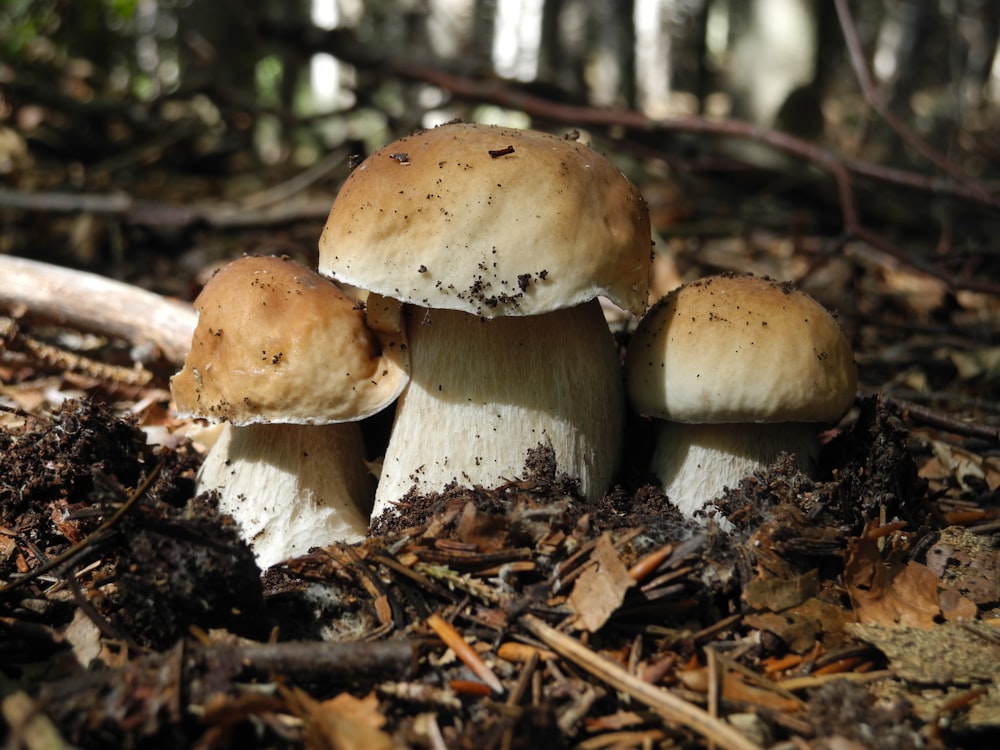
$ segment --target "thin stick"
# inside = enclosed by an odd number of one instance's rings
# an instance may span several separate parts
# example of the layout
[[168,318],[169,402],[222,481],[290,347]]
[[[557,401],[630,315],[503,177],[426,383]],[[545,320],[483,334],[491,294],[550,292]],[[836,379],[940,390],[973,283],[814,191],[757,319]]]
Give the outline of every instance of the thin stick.
[[503,692],[503,686],[499,679],[496,675],[472,647],[453,626],[437,613],[433,613],[426,618],[427,624],[470,670],[486,684],[493,692],[498,694]]
[[5,593],[62,565],[93,544],[105,532],[114,526],[127,511],[145,494],[164,465],[162,459],[151,471],[122,506],[95,531],[56,557],[50,559],[45,563],[27,573],[22,577],[0,585],[0,594]]
[[899,118],[886,104],[875,85],[866,61],[847,0],[833,0],[848,51],[850,60],[865,101],[907,144],[948,175],[972,189],[981,191],[983,199],[990,200],[989,192],[980,184],[975,182],[958,165],[936,150]]
[[417,661],[415,641],[395,639],[375,642],[321,642],[291,641],[276,643],[247,643],[233,646],[221,644],[194,651],[196,656],[215,663],[225,657],[257,674],[280,673],[300,679],[317,679],[336,680],[353,679],[373,682],[388,679],[401,679],[415,672]]
[[887,397],[887,401],[898,409],[904,418],[908,418],[959,435],[1000,443],[1000,427],[971,423],[939,411],[906,400]]
[[619,665],[592,651],[576,639],[558,631],[533,615],[527,614],[520,618],[521,625],[560,655],[606,683],[650,707],[666,720],[689,728],[726,750],[761,750],[759,746],[752,742],[737,730],[722,720],[711,717],[707,712],[673,695],[630,674]]

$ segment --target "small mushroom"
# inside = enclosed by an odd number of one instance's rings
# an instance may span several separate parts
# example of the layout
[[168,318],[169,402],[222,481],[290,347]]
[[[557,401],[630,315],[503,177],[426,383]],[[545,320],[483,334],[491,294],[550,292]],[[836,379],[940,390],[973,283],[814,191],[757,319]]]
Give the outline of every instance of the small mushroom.
[[225,423],[221,434],[208,452],[198,477],[199,491],[218,490],[221,509],[235,518],[263,568],[317,546],[340,540],[354,542],[367,532],[372,493],[358,421],[385,408],[399,395],[407,380],[405,349],[397,335],[377,334],[367,326],[363,309],[320,275],[286,258],[246,256],[225,266],[210,279],[194,303],[200,317],[184,367],[170,382],[179,414]]
[[[400,401],[378,484],[373,517],[389,509],[411,489],[436,492],[450,483],[495,487],[522,472],[527,451],[541,444],[552,446],[559,471],[577,479],[584,497],[599,498],[612,479],[619,460],[624,418],[624,392],[620,358],[596,297],[603,295],[640,315],[645,306],[650,260],[650,232],[646,206],[635,186],[605,157],[578,142],[538,132],[455,122],[408,136],[373,154],[349,175],[336,199],[320,241],[319,273],[405,303],[412,378]],[[392,156],[406,153],[405,165]]]
[[626,386],[630,402],[639,413],[661,420],[651,465],[672,502],[690,516],[754,471],[773,463],[781,453],[794,454],[802,471],[813,473],[818,452],[818,424],[837,422],[853,403],[856,387],[856,368],[849,343],[835,319],[816,300],[786,284],[749,276],[712,276],[689,283],[668,294],[644,316],[629,343],[626,361]]

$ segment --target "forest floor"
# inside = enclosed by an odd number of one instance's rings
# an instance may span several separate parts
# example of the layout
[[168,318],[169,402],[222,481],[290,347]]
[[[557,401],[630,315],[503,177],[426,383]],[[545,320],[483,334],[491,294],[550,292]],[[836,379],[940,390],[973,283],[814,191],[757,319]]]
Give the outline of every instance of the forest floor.
[[[697,522],[681,519],[644,470],[646,423],[635,419],[620,481],[596,504],[583,503],[542,448],[526,457],[524,474],[498,490],[454,488],[436,496],[407,498],[403,519],[355,546],[333,545],[261,572],[231,523],[193,489],[201,455],[169,405],[170,363],[144,362],[128,343],[10,309],[0,367],[0,689],[7,747],[129,747],[502,748],[577,747],[857,748],[984,747],[1000,739],[1000,398],[1000,298],[958,289],[856,241],[830,248],[828,239],[763,232],[661,243],[658,283],[665,290],[682,278],[725,269],[793,280],[838,314],[856,350],[861,381],[858,402],[841,424],[824,435],[821,474],[810,480],[784,461],[743,481],[717,502],[733,528],[722,531],[711,514]],[[243,251],[285,253],[311,263],[322,217],[265,230],[161,232],[111,271],[154,290],[189,300],[214,263]],[[61,218],[83,247],[114,225]],[[21,223],[25,238],[41,235],[38,222]]]

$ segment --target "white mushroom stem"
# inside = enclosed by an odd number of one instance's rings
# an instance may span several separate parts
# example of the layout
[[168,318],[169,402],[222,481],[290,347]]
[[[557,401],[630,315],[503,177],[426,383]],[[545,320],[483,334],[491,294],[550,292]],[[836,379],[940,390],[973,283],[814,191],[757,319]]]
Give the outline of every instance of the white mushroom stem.
[[376,494],[373,518],[380,516],[414,487],[420,492],[439,491],[450,483],[495,487],[523,473],[527,451],[541,444],[553,448],[558,471],[579,480],[580,492],[589,499],[598,499],[610,483],[618,466],[623,428],[624,400],[621,363],[597,299],[576,307],[532,316],[485,319],[463,312],[413,307],[410,312],[408,344],[411,360],[411,380],[400,399]]
[[252,545],[259,567],[265,568],[292,557],[306,553],[310,547],[327,545],[336,539],[350,543],[363,539],[368,529],[369,501],[358,502],[358,498],[371,498],[371,481],[365,462],[362,436],[357,422],[324,425],[262,424],[235,426],[227,423],[206,457],[198,476],[198,491],[216,490],[220,494],[220,510],[231,515],[242,529],[243,537]]
[[661,420],[651,468],[660,480],[668,497],[689,518],[724,492],[726,488],[736,488],[742,479],[774,462],[783,453],[794,454],[800,469],[809,475],[814,474],[819,447],[816,425],[805,423],[686,424]]

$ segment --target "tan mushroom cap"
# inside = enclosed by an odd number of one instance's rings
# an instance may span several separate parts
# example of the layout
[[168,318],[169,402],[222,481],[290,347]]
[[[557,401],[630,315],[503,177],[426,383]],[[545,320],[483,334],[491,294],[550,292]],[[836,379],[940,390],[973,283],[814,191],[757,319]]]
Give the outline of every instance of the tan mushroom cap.
[[374,153],[351,172],[337,197],[320,240],[319,273],[402,301],[426,307],[458,310],[485,317],[538,314],[577,305],[601,295],[638,314],[645,310],[651,249],[648,211],[639,191],[611,161],[582,143],[539,132],[465,123],[454,123],[408,135]]
[[631,339],[626,360],[627,391],[635,408],[643,414],[678,422],[699,423],[770,422],[835,422],[849,409],[856,391],[856,369],[850,345],[837,322],[821,304],[787,284],[749,276],[714,276],[691,282],[670,293],[647,313]]
[[194,303],[200,317],[183,369],[171,379],[171,390],[180,414],[240,424],[272,423],[322,424],[358,420],[382,410],[400,394],[408,379],[404,345],[382,333],[381,338],[366,327],[363,309],[325,278],[287,258],[246,256],[225,266],[210,279]]

